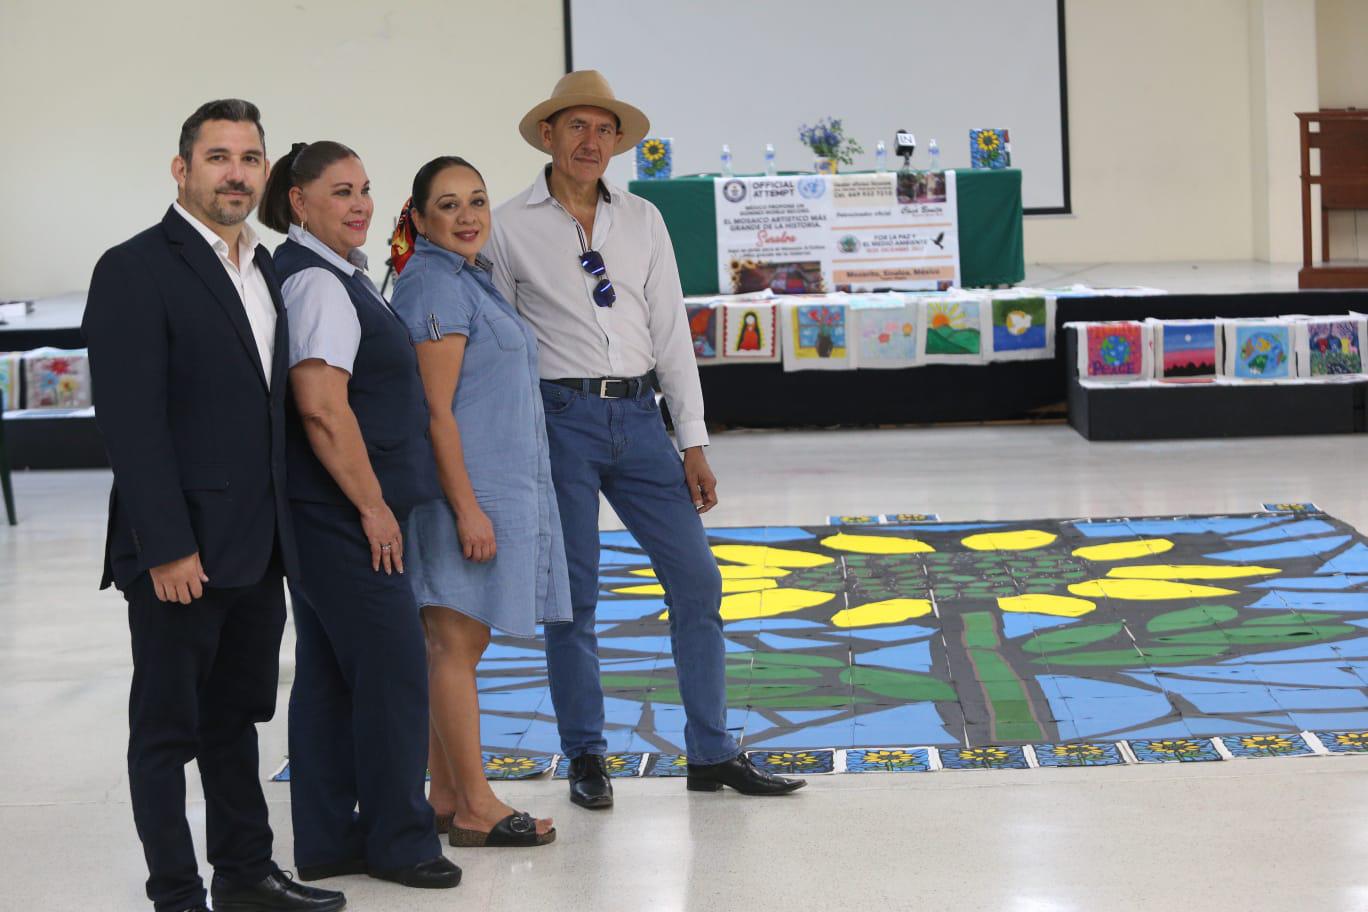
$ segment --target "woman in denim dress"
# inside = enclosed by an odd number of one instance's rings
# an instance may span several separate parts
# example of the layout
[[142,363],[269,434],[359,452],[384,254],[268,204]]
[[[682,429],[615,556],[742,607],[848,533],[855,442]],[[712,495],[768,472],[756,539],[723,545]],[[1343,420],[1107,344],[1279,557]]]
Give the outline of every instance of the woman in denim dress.
[[391,299],[415,346],[430,413],[429,429],[444,498],[416,506],[408,521],[405,561],[408,576],[420,606],[428,642],[431,725],[429,760],[432,802],[439,827],[455,846],[527,846],[547,844],[556,836],[550,820],[536,820],[501,803],[486,782],[481,748],[476,668],[494,629],[515,637],[535,637],[537,622],[569,621],[571,610],[560,519],[552,483],[538,376],[536,336],[493,286],[487,262],[479,253],[490,234],[490,203],[481,175],[463,158],[443,157],[428,163],[415,176],[412,198],[400,222],[412,239],[396,246],[396,264],[401,270]]

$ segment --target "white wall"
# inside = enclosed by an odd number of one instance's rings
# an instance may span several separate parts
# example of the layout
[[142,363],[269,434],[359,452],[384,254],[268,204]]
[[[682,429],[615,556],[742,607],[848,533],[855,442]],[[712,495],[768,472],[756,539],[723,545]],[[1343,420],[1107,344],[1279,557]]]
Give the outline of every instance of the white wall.
[[556,0],[502,0],[483,4],[429,0],[388,5],[360,0],[240,0],[232,5],[160,0],[100,3],[65,0],[4,0],[0,5],[0,110],[5,212],[0,222],[0,298],[47,295],[84,287],[101,251],[160,219],[176,192],[169,170],[182,120],[206,99],[228,96],[247,97],[262,108],[269,154],[287,151],[292,141],[333,138],[359,150],[373,183],[377,210],[367,250],[374,263],[383,263],[389,230],[419,165],[438,154],[462,154],[482,169],[496,201],[529,184],[543,158],[519,139],[515,124],[524,112],[547,94],[564,67],[560,5]]
[[[2,0],[0,15],[0,123],[4,123],[5,216],[0,222],[0,298],[43,295],[84,287],[99,252],[158,219],[175,193],[168,171],[180,123],[200,101],[227,95],[245,96],[262,106],[270,151],[281,152],[291,141],[336,138],[359,149],[374,180],[378,209],[368,253],[382,261],[387,230],[418,165],[437,153],[463,153],[481,167],[497,200],[526,186],[543,158],[517,138],[516,122],[529,106],[544,97],[564,67],[561,0],[503,0],[484,4],[416,0],[391,6],[350,0],[245,0],[229,5],[143,0],[114,4],[49,0]],[[1252,0],[1068,0],[1066,7],[1074,216],[1028,218],[1025,233],[1028,262],[1060,262],[1249,259],[1255,252]],[[1321,103],[1368,103],[1368,0],[1317,0]],[[858,4],[832,7],[832,16],[858,15]],[[1029,61],[1003,61],[1004,73]]]

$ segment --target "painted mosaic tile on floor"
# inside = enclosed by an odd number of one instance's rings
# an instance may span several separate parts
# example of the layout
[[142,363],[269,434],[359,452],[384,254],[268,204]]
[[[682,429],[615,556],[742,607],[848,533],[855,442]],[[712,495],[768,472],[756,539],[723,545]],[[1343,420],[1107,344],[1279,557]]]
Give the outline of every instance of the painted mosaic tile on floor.
[[[770,768],[795,772],[1087,766],[1368,751],[1368,540],[1346,524],[1305,504],[1285,511],[1235,515],[1064,520],[872,523],[709,529],[710,543],[722,574],[729,730]],[[667,606],[644,551],[627,531],[602,534],[598,618],[608,753],[626,764],[615,776],[684,775],[684,714],[669,643]],[[480,669],[482,743],[491,756],[547,758],[560,750],[540,642],[496,637]]]

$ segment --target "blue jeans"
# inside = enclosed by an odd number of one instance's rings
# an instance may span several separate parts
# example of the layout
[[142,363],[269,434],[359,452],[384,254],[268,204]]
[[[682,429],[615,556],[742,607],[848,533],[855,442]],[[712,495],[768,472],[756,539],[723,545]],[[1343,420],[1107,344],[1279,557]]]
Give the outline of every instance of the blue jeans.
[[655,400],[649,390],[637,398],[603,399],[543,381],[541,387],[546,417],[552,474],[560,510],[569,573],[573,622],[545,626],[550,688],[564,754],[569,757],[606,753],[604,702],[595,625],[598,590],[600,490],[648,556],[666,593],[673,659],[686,715],[685,744],[691,763],[716,764],[735,757],[740,749],[726,729],[725,646],[720,610],[721,578],[702,523],[688,492],[680,456],[666,432]]

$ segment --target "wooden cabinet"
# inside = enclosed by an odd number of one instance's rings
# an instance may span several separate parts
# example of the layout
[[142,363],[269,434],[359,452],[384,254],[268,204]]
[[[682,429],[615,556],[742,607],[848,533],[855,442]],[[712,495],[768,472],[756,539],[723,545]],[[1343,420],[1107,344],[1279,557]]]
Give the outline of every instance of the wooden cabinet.
[[[1368,110],[1351,109],[1297,113],[1300,126],[1303,265],[1299,273],[1299,287],[1304,289],[1345,288],[1368,288],[1368,261],[1330,261],[1330,214],[1331,210],[1368,210]],[[1320,186],[1321,253],[1319,263],[1313,262],[1312,213],[1311,187]],[[1320,150],[1318,173],[1312,174],[1311,149]]]

